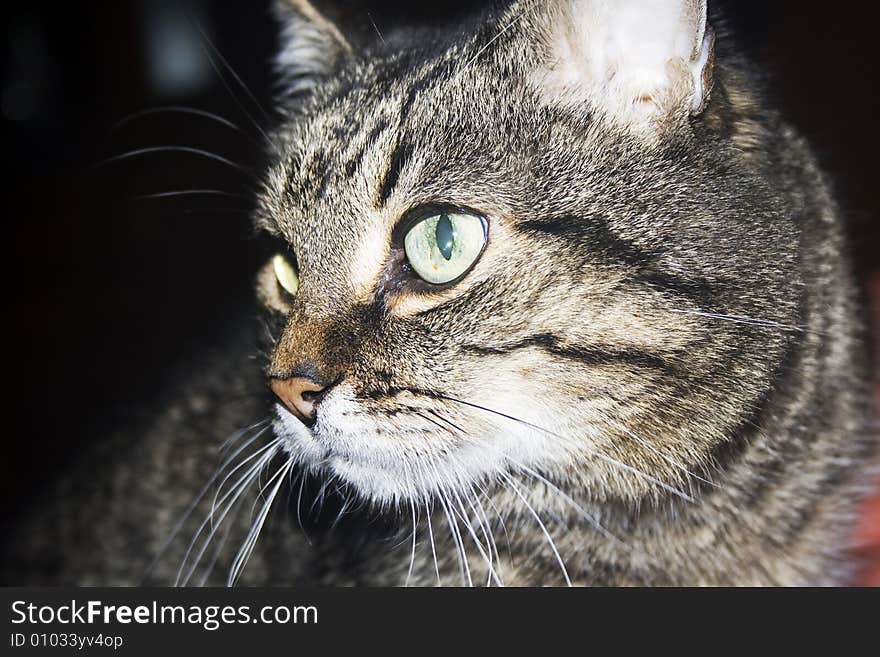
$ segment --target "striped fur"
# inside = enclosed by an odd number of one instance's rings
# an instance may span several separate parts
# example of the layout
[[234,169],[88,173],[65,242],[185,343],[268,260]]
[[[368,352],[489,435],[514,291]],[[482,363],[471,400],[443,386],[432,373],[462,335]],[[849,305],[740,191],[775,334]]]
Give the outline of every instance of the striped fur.
[[[719,36],[713,95],[702,114],[683,123],[673,116],[635,133],[594,103],[550,102],[535,84],[535,72],[549,66],[542,58],[548,3],[517,3],[474,28],[412,39],[396,33],[363,48],[295,104],[277,136],[282,145],[261,199],[261,225],[293,246],[304,284],[282,330],[273,363],[276,373],[303,361],[345,378],[341,404],[321,412],[305,466],[343,481],[351,493],[381,508],[401,508],[450,491],[466,496],[472,484],[486,489],[502,516],[519,518],[515,549],[502,563],[510,583],[562,583],[558,560],[538,525],[524,517],[523,500],[506,488],[497,470],[518,475],[533,507],[545,515],[572,580],[585,584],[758,583],[825,583],[846,581],[844,550],[860,475],[875,445],[869,436],[858,319],[837,209],[808,149],[784,120],[768,108],[726,34]],[[401,262],[394,243],[397,222],[413,207],[438,202],[475,208],[491,218],[490,246],[471,274],[453,289],[437,292],[380,283]],[[377,571],[368,560],[361,575],[376,583],[396,583],[408,556],[400,553]],[[601,521],[603,532],[583,520],[558,493],[514,464],[538,471]],[[434,569],[423,548],[414,575],[431,582]],[[424,421],[426,409],[456,429]],[[482,568],[476,538],[469,566]],[[440,464],[437,473],[421,476],[428,463]]]
[[[246,584],[781,585],[848,583],[856,565],[847,551],[857,506],[876,460],[860,315],[839,208],[804,139],[762,98],[760,85],[717,16],[704,23],[705,3],[692,0],[654,2],[684,18],[658,21],[676,40],[668,68],[653,60],[648,78],[625,66],[651,53],[613,52],[614,70],[559,61],[569,52],[597,53],[583,33],[607,35],[632,24],[643,37],[654,20],[595,24],[615,3],[587,0],[520,0],[454,25],[376,33],[331,23],[304,0],[278,1],[283,31],[281,121],[272,136],[256,222],[299,262],[300,288],[294,301],[280,294],[270,268],[259,277],[259,298],[267,304],[265,360],[250,359],[256,338],[244,331],[219,351],[191,364],[187,385],[170,388],[139,431],[129,423],[89,453],[19,530],[2,562],[4,583],[225,583],[230,579]],[[410,212],[437,203],[469,208],[489,218],[489,243],[474,268],[456,284],[433,288],[412,275],[401,245]],[[309,429],[263,394],[267,377],[306,376],[333,384]],[[233,439],[205,497],[188,502],[214,470],[216,440],[245,425],[252,428]],[[275,503],[244,571],[255,526],[247,509],[264,509],[260,489]],[[245,512],[221,517],[226,493],[241,492]],[[246,456],[258,465],[237,489],[234,474]],[[670,39],[647,33],[655,53]]]

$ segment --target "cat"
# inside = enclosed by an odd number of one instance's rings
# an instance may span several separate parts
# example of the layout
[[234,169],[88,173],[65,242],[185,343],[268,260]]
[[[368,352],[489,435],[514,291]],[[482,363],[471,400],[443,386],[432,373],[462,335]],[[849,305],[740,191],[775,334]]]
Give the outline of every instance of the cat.
[[[257,200],[256,225],[277,245],[256,280],[264,321],[254,327],[245,308],[225,350],[194,356],[179,378],[188,382],[164,391],[146,431],[121,430],[93,447],[21,529],[3,566],[7,583],[361,585],[837,585],[851,582],[857,565],[846,550],[876,459],[860,312],[838,205],[805,140],[765,101],[758,75],[704,0],[516,0],[445,28],[372,32],[333,21],[307,0],[277,0],[282,40],[278,60],[281,120],[267,140],[270,162]],[[260,338],[266,355],[253,359]]]

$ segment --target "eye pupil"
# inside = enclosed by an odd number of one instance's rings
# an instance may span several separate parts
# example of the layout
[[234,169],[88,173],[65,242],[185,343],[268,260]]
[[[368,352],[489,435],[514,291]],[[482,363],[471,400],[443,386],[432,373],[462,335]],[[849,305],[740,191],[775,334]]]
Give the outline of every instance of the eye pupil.
[[446,214],[442,214],[437,223],[435,233],[437,247],[445,260],[449,261],[453,254],[453,249],[455,244],[456,232],[451,220]]
[[488,222],[482,217],[464,210],[444,212],[441,210],[422,218],[410,226],[404,238],[404,245],[407,261],[417,276],[426,282],[435,285],[442,285],[455,282],[464,276],[477,261],[488,242]]

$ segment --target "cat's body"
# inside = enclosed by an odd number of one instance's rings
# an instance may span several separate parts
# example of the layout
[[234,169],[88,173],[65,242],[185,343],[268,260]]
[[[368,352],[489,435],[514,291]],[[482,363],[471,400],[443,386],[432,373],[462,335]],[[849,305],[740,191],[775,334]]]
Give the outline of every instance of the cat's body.
[[[842,220],[827,183],[801,138],[765,102],[724,34],[715,42],[698,2],[665,2],[683,17],[668,24],[677,55],[651,72],[651,53],[602,53],[605,78],[565,60],[609,35],[637,28],[605,12],[606,2],[517,3],[466,38],[432,42],[389,34],[357,55],[339,31],[303,2],[291,2],[290,34],[309,34],[305,44],[292,38],[280,61],[291,70],[287,118],[277,132],[258,224],[291,245],[298,261],[296,288],[286,297],[273,276],[261,276],[261,298],[273,313],[271,362],[264,373],[248,330],[184,389],[170,392],[145,432],[120,431],[65,480],[53,505],[39,507],[4,564],[7,582],[137,584],[216,465],[218,444],[239,427],[253,426],[226,449],[229,463],[145,577],[153,583],[223,583],[232,571],[241,583],[394,585],[484,583],[523,585],[837,584],[850,582],[855,566],[846,551],[876,456],[856,292],[842,234]],[[440,203],[484,217],[488,240],[469,270],[448,285],[432,287],[413,275],[413,256],[395,236],[415,224],[400,218]],[[223,516],[236,483],[265,454],[266,477],[242,480],[270,501],[260,539],[243,571],[234,556],[263,510],[263,497]],[[282,403],[272,410],[264,394],[267,372]],[[202,579],[217,544],[218,564]],[[217,541],[201,547],[215,525]],[[316,521],[312,507],[328,507]]]

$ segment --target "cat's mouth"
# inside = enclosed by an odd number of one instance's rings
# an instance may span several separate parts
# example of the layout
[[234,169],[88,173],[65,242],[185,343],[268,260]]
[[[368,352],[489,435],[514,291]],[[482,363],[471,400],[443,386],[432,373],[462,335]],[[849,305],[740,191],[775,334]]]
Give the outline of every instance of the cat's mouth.
[[[402,418],[402,414],[395,414],[393,424],[388,421],[389,417],[381,413],[354,412],[340,408],[327,408],[311,421],[305,422],[280,404],[276,408],[275,433],[285,439],[290,453],[305,464],[313,467],[332,466],[367,466],[377,469],[391,468],[399,463],[402,451],[418,439],[426,439],[438,444],[437,429],[418,425],[417,415],[408,422]],[[423,452],[427,458],[431,455]]]
[[[390,484],[396,480],[401,463],[399,457],[396,463],[373,444],[372,436],[351,433],[346,429],[335,426],[327,419],[326,414],[307,426],[280,405],[276,409],[275,434],[284,439],[283,447],[300,467],[313,472],[322,478],[334,477],[348,483],[367,498],[401,498],[403,492]],[[353,441],[359,439],[360,447],[353,447]]]
[[442,395],[421,395],[416,391],[406,391],[376,399],[359,399],[350,383],[342,383],[321,401],[314,423],[307,426],[281,404],[277,408],[274,430],[292,460],[321,479],[345,483],[365,500],[378,506],[418,503],[444,495],[462,494],[506,477],[522,468],[540,468],[553,457],[557,463],[571,460],[568,451],[548,442],[548,434],[536,431],[532,422],[513,422],[510,408],[522,407],[521,400],[494,393],[495,413],[478,413],[476,401],[465,405],[445,403]]
[[443,425],[422,406],[416,406],[415,402],[398,404],[395,412],[367,409],[343,385],[324,399],[313,423],[309,427],[281,404],[276,407],[275,434],[283,440],[284,449],[297,464],[323,478],[330,477],[348,483],[366,499],[381,503],[405,500],[419,500],[442,491],[469,485],[503,468],[504,458],[492,440],[475,441],[466,439],[451,430],[442,430]]

